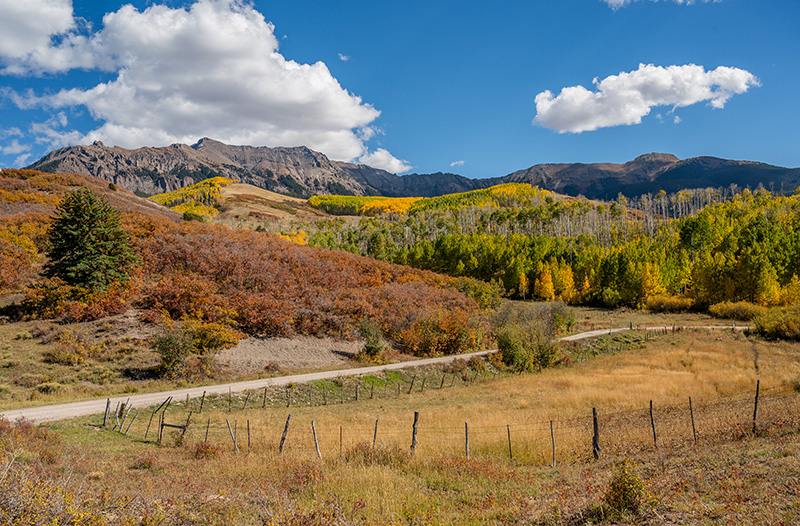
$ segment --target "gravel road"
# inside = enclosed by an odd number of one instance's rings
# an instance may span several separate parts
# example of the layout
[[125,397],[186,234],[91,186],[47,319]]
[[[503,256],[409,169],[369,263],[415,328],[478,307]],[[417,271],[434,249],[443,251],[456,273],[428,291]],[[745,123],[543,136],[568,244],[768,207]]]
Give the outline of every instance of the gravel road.
[[[309,381],[349,376],[359,376],[403,368],[448,363],[458,359],[468,360],[474,356],[484,356],[497,351],[482,351],[473,353],[409,361],[384,365],[300,374],[216,385],[177,389],[152,393],[115,397],[111,399],[113,408],[118,401],[129,401],[131,406],[146,407],[158,405],[170,396],[177,400],[184,400],[187,395],[191,398],[199,398],[205,392],[207,396],[234,393],[250,390],[256,390],[272,386],[282,386],[292,383],[304,383]],[[107,398],[93,400],[4,411],[0,415],[11,421],[24,418],[35,423],[40,423],[105,413]],[[559,339],[565,341],[573,341],[629,330],[629,328],[611,328],[584,332]],[[743,330],[748,327],[714,326],[691,326],[680,329],[702,329],[713,330],[732,329]],[[649,331],[667,329],[673,327],[646,327]]]

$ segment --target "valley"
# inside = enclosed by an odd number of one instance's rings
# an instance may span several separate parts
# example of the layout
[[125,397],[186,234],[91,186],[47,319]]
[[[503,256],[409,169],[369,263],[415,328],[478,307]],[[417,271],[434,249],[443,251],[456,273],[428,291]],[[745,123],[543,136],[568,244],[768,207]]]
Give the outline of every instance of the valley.
[[[74,402],[89,413],[37,427],[29,422],[4,420],[0,430],[8,475],[0,484],[0,494],[30,513],[67,520],[76,514],[101,524],[331,524],[572,524],[585,522],[702,524],[725,517],[743,524],[792,523],[799,497],[790,479],[800,460],[793,453],[800,413],[797,394],[799,342],[795,334],[797,274],[796,198],[758,192],[703,191],[607,202],[571,197],[518,183],[429,198],[319,196],[306,201],[219,177],[146,200],[97,178],[4,169],[1,277],[5,292],[0,329],[0,413],[50,421],[59,404]],[[62,197],[86,188],[113,205],[136,257],[125,280],[97,290],[40,276],[49,259],[49,225]],[[599,412],[600,459],[592,458],[592,408]],[[634,493],[634,504],[615,498],[615,483]],[[409,450],[414,412],[419,413],[418,442]],[[755,385],[761,393],[756,427],[752,427]],[[744,509],[742,495],[756,495]]]

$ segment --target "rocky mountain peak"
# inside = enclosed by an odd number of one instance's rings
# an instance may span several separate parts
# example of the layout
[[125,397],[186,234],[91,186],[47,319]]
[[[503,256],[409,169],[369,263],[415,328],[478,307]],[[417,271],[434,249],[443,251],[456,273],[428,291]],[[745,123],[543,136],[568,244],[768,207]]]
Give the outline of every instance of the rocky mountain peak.
[[150,195],[174,190],[210,177],[223,176],[279,193],[299,197],[321,194],[379,195],[395,197],[429,197],[478,189],[508,182],[527,183],[568,195],[615,199],[620,192],[630,197],[661,190],[672,192],[687,188],[719,187],[732,184],[755,187],[796,188],[800,182],[800,169],[791,169],[744,161],[733,161],[711,157],[700,157],[682,160],[671,154],[653,152],[642,155],[624,164],[602,163],[566,163],[538,164],[502,177],[486,179],[472,179],[449,173],[397,175],[365,165],[330,160],[327,156],[305,146],[279,147],[229,145],[204,136],[193,145],[179,144],[159,148],[147,147],[129,150],[119,147],[106,147],[100,140],[89,146],[73,146],[54,151],[28,167],[49,172],[72,172],[102,178],[128,190]]

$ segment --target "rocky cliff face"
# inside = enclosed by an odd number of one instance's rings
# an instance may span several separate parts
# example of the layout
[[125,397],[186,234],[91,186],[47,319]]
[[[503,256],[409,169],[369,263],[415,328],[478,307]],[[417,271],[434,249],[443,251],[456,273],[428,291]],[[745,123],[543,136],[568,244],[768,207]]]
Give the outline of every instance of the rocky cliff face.
[[540,164],[500,177],[485,179],[470,179],[451,173],[397,175],[367,166],[330,160],[323,154],[304,147],[276,147],[231,146],[205,137],[193,145],[178,144],[157,148],[147,147],[131,150],[118,147],[107,147],[99,142],[86,146],[73,146],[54,151],[28,167],[49,172],[73,172],[105,179],[128,190],[150,195],[174,190],[210,177],[224,176],[276,192],[299,197],[321,194],[333,194],[429,197],[478,189],[508,182],[523,182],[568,195],[583,195],[589,198],[614,199],[620,192],[629,197],[662,190],[673,192],[686,188],[701,188],[734,185],[756,187],[760,184],[778,191],[790,191],[800,185],[800,169],[791,169],[750,162],[704,157],[682,160],[670,154],[649,153],[623,164],[602,163]]
[[[86,146],[73,146],[54,151],[33,164],[29,168],[52,172],[73,172],[105,179],[129,190],[150,195],[174,190],[210,177],[223,176],[281,193],[300,196],[335,193],[359,195],[378,192],[364,182],[369,178],[398,178],[395,175],[368,167],[330,161],[325,155],[305,147],[277,148],[226,145],[220,142],[205,138],[193,145],[175,144],[165,147],[145,147],[131,150],[118,147],[107,147],[99,142]],[[366,173],[360,180],[350,175],[352,171]]]

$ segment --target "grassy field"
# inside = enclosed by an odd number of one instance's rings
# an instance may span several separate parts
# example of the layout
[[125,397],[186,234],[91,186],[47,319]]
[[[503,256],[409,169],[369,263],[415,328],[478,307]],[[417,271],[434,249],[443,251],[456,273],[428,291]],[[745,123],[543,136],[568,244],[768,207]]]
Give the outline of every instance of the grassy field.
[[[157,327],[139,322],[135,311],[93,322],[65,325],[47,321],[37,321],[0,324],[0,408],[6,409],[138,392],[151,392],[173,388],[177,383],[159,379],[155,372],[160,357],[147,345],[147,339],[155,333]],[[612,311],[601,309],[575,307],[576,321],[573,333],[602,328],[638,326],[729,325],[730,320],[718,320],[704,314],[651,314],[646,312],[622,309]],[[84,362],[74,365],[55,363],[47,356],[57,350],[62,335],[73,336],[80,344],[94,349]],[[211,383],[241,379],[216,370],[213,377],[193,381]],[[619,336],[622,340],[613,344],[630,346],[624,336]],[[182,381],[178,385],[188,385],[193,382]]]
[[[201,415],[198,400],[173,402],[166,412],[167,423],[183,423],[194,410],[188,433],[181,440],[178,430],[166,429],[161,446],[154,441],[157,416],[145,441],[144,436],[152,409],[140,414],[126,435],[103,427],[101,417],[54,424],[52,437],[16,441],[17,464],[37,467],[26,475],[60,483],[68,473],[69,482],[61,486],[110,524],[581,524],[594,521],[621,524],[792,524],[800,513],[799,454],[800,396],[793,388],[800,376],[797,344],[760,341],[735,332],[680,331],[656,336],[627,333],[584,343],[574,364],[530,375],[478,374],[479,363],[460,371],[411,371],[361,380],[360,400],[354,401],[354,381],[345,381],[346,403],[339,403],[339,382],[293,387],[292,407],[285,407],[286,391],[269,392],[266,407],[262,408],[264,392],[251,392],[248,409],[243,411],[244,397],[207,400]],[[624,488],[641,488],[638,511],[621,506],[608,490],[626,457],[636,462]],[[591,407],[599,410],[601,459],[591,459]],[[757,430],[752,432],[753,398],[757,379],[762,389]],[[414,411],[419,411],[418,444],[412,457],[410,448]],[[698,443],[694,443],[687,397],[692,396]],[[649,413],[652,399],[659,446],[654,448]],[[277,449],[289,413],[291,421],[283,454]],[[556,467],[552,468],[550,420],[556,444]],[[470,429],[470,459],[466,460],[465,421]],[[226,420],[235,430],[239,453],[235,452]],[[321,460],[313,444],[312,421],[318,438]],[[372,448],[376,419],[378,423],[377,446]],[[376,389],[370,400],[368,386],[375,381]],[[8,435],[2,435],[8,460]],[[321,394],[329,389],[327,407]]]

